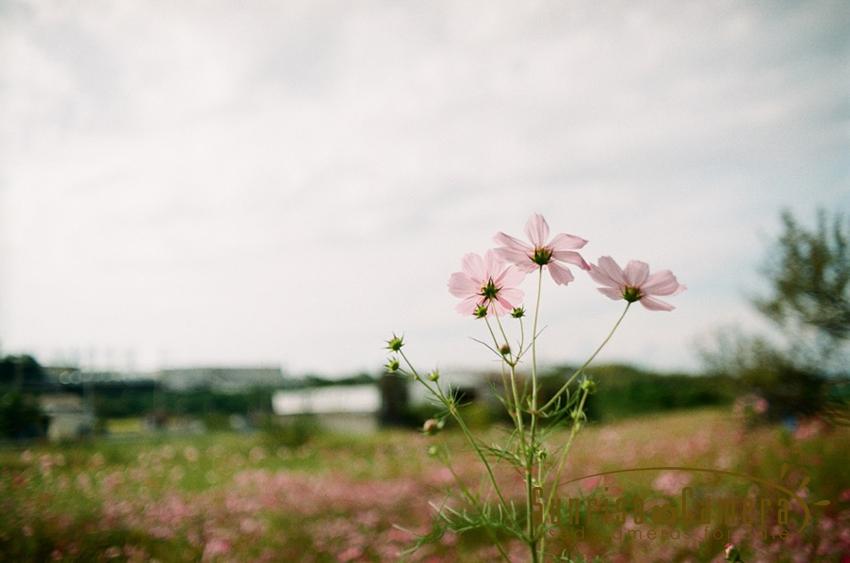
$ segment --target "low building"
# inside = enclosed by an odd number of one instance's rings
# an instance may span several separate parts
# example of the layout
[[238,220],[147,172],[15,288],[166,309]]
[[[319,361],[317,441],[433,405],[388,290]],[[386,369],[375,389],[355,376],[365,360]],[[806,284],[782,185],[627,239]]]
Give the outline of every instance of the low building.
[[255,388],[272,388],[279,387],[285,382],[280,367],[258,366],[247,366],[245,367],[199,367],[164,369],[160,371],[155,375],[165,389],[177,391],[186,391],[194,389],[207,389],[223,392],[236,392],[248,390]]
[[335,385],[302,389],[277,391],[272,398],[272,407],[275,414],[284,418],[309,415],[315,415],[322,426],[330,430],[344,432],[365,433],[375,431],[378,425],[378,415],[381,408],[381,396],[378,386],[374,384],[362,385]]
[[73,393],[52,393],[40,395],[39,400],[40,407],[48,419],[47,436],[52,441],[58,441],[74,439],[89,435],[94,431],[95,423],[95,416],[93,410],[86,404],[81,396]]
[[[481,402],[495,407],[499,406],[498,399],[492,389],[495,384],[500,393],[502,384],[499,376],[495,373],[460,369],[447,369],[440,370],[439,381],[440,387],[444,390],[450,390],[461,395],[463,402]],[[430,392],[420,383],[410,380],[410,401],[412,405],[434,404]]]

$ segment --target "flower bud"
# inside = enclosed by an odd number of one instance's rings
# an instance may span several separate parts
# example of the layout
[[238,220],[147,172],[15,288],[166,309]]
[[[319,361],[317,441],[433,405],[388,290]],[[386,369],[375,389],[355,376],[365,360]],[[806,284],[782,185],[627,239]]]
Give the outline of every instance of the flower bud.
[[487,307],[484,305],[479,305],[475,308],[474,312],[474,316],[479,319],[481,318],[485,318],[487,315]]
[[433,457],[437,456],[439,452],[439,448],[435,445],[430,445],[427,451],[427,454],[431,457]]
[[439,381],[438,380],[440,376],[439,371],[439,370],[435,369],[428,374],[428,379],[433,382]]
[[423,425],[423,432],[429,435],[436,434],[444,425],[444,421],[435,419],[432,418],[425,421]]
[[500,346],[499,351],[502,356],[509,356],[511,352],[511,348],[508,344],[504,344]]
[[582,380],[582,381],[580,386],[582,390],[586,391],[590,394],[593,394],[596,390],[596,382],[590,378],[586,378]]
[[743,561],[737,548],[733,544],[727,543],[724,549],[725,560],[734,563],[742,563]]
[[389,350],[396,352],[400,351],[404,344],[403,337],[399,337],[393,334],[392,338],[388,340],[386,348]]
[[389,373],[393,373],[397,372],[400,366],[398,359],[394,357],[388,359],[386,366],[386,371]]
[[519,319],[525,316],[525,311],[524,307],[517,307],[512,310],[511,315],[514,318]]

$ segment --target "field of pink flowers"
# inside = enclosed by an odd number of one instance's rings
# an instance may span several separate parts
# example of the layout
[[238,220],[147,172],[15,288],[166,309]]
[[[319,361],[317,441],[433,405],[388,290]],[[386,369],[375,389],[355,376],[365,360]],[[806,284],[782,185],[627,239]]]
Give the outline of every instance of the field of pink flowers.
[[[433,513],[430,503],[443,503],[454,476],[427,452],[430,445],[449,443],[456,475],[470,486],[478,486],[481,475],[459,436],[449,431],[432,438],[400,430],[368,436],[322,435],[298,449],[270,446],[261,434],[146,438],[131,442],[97,441],[88,444],[0,449],[0,559],[16,561],[396,561],[414,539],[410,532],[428,531]],[[783,484],[811,506],[813,522],[802,532],[761,535],[729,526],[723,534],[700,533],[699,526],[652,538],[631,515],[590,524],[581,535],[567,525],[553,532],[550,544],[575,561],[721,561],[725,543],[736,543],[745,561],[850,561],[850,473],[847,469],[850,430],[809,423],[792,430],[776,427],[748,428],[728,411],[710,410],[643,418],[605,426],[591,427],[578,438],[567,479],[626,468],[691,466],[735,472]],[[625,491],[674,496],[702,478],[694,472],[661,470],[590,477],[565,486],[565,496],[619,495]],[[410,556],[413,561],[491,561],[499,557],[484,533],[459,537],[448,534]],[[517,475],[501,474],[509,490],[515,480],[517,500],[523,484]],[[517,543],[510,552],[513,560],[525,561],[525,550]]]

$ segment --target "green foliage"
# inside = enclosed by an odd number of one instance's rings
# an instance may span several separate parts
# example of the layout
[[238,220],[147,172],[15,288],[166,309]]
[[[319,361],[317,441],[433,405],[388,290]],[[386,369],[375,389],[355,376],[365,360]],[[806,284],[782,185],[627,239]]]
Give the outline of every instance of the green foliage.
[[43,436],[47,425],[47,421],[34,397],[15,391],[10,391],[0,395],[0,437],[15,439],[30,438]]
[[808,416],[820,412],[825,404],[829,387],[828,380],[818,373],[817,369],[795,361],[794,357],[763,338],[734,334],[730,337],[720,338],[718,347],[720,351],[712,361],[714,371],[734,374],[748,391],[756,394],[767,400],[769,407],[766,418],[776,420],[798,415]]
[[268,447],[276,449],[282,447],[294,449],[303,446],[320,434],[320,425],[315,415],[298,415],[281,419],[271,416],[266,417],[262,426],[263,443]]
[[[736,395],[737,386],[733,379],[727,376],[718,375],[699,377],[681,374],[662,374],[645,371],[629,365],[610,364],[595,366],[586,370],[593,375],[597,390],[588,397],[585,411],[589,420],[606,421],[626,418],[633,416],[679,409],[730,404]],[[561,366],[550,371],[541,379],[542,397],[546,401],[575,369],[567,366]]]
[[43,383],[45,380],[45,374],[43,369],[40,365],[32,356],[26,355],[19,356],[6,356],[0,360],[0,387],[26,387]]
[[148,389],[139,389],[131,387],[94,390],[94,403],[97,416],[105,418],[117,418],[143,416],[155,410],[177,415],[202,416],[221,414],[271,413],[272,389],[257,389],[234,393],[225,393],[204,389],[194,390],[190,392],[167,391],[152,387]]
[[800,225],[790,212],[784,212],[782,216],[784,231],[778,240],[764,270],[771,286],[771,294],[755,301],[758,310],[770,319],[786,329],[794,330],[802,326],[813,328],[833,345],[850,338],[850,222],[837,212],[830,221],[825,211],[819,210],[817,224],[812,230]]
[[314,387],[359,385],[372,383],[376,383],[376,378],[372,375],[366,372],[362,372],[352,376],[336,379],[329,379],[318,375],[310,374],[299,380],[295,380],[291,381],[288,387],[293,388],[309,388]]
[[830,218],[824,210],[819,210],[815,227],[804,227],[788,210],[782,214],[783,231],[772,246],[762,270],[768,283],[768,293],[753,300],[754,307],[777,327],[781,339],[747,335],[733,329],[718,333],[714,347],[702,353],[709,372],[731,374],[738,378],[747,389],[768,400],[768,418],[776,419],[798,415],[806,416],[821,412],[828,406],[829,385],[849,375],[846,348],[850,331],[850,224],[842,214],[836,213]]

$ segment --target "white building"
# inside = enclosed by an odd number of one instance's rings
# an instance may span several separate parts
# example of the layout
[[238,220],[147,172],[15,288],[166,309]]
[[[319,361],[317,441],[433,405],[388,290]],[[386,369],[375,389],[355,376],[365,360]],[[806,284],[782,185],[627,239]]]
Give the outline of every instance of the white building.
[[38,400],[42,410],[49,419],[47,435],[51,441],[58,441],[78,438],[92,433],[95,425],[95,416],[92,410],[88,407],[80,396],[72,393],[54,393],[41,395]]
[[282,417],[291,417],[303,415],[316,415],[320,423],[330,430],[359,433],[370,432],[377,429],[379,412],[381,407],[381,399],[379,387],[374,384],[365,384],[361,385],[336,385],[294,390],[284,390],[275,392],[272,398],[272,407],[275,414]]
[[[460,369],[447,369],[440,370],[439,383],[441,388],[445,391],[452,389],[466,394],[468,400],[488,402],[498,402],[490,386],[495,383],[501,393],[501,381],[495,373]],[[429,404],[433,403],[430,392],[420,383],[411,380],[409,388],[410,403],[414,405]]]

